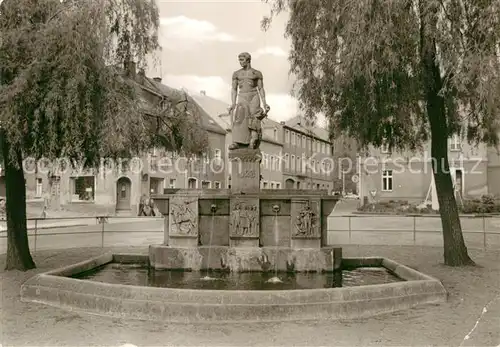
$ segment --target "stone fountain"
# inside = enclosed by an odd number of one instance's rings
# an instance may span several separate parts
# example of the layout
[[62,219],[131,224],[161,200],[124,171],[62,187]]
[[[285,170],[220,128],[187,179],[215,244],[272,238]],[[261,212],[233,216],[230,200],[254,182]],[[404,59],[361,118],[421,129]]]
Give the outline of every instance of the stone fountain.
[[279,271],[286,271],[293,268],[297,271],[322,271],[332,269],[331,256],[332,248],[327,246],[327,219],[338,199],[328,195],[326,191],[281,190],[260,190],[260,151],[256,149],[237,149],[230,152],[233,177],[231,190],[167,190],[166,194],[153,197],[158,207],[165,217],[165,232],[163,245],[150,245],[150,263],[156,269],[163,269],[251,271],[267,270],[270,265],[277,266]]
[[325,191],[301,190],[260,190],[260,168],[262,157],[259,147],[262,136],[261,122],[267,115],[270,109],[266,102],[262,73],[252,68],[250,63],[251,57],[247,52],[239,55],[241,68],[233,74],[232,107],[232,134],[234,143],[229,147],[229,159],[231,167],[231,189],[225,191],[215,190],[167,190],[167,194],[154,197],[161,211],[166,217],[164,244],[150,246],[151,265],[156,269],[222,269],[236,271],[265,271],[272,261],[275,269],[281,271],[293,268],[299,271],[318,271],[330,269],[331,249],[325,249],[327,236],[327,217],[332,211],[337,200]]
[[[92,259],[36,275],[21,286],[21,301],[40,303],[57,307],[122,318],[131,318],[185,323],[202,322],[274,321],[360,318],[409,308],[419,304],[445,302],[447,294],[440,281],[389,259],[378,257],[342,258],[341,249],[327,246],[327,219],[338,199],[320,190],[260,190],[260,165],[262,157],[259,148],[261,133],[260,123],[270,109],[265,100],[261,72],[251,68],[249,54],[243,53],[239,57],[242,68],[233,74],[233,143],[230,147],[229,159],[232,171],[232,187],[227,190],[166,190],[164,194],[153,197],[159,209],[165,217],[164,243],[149,246],[149,255],[107,253]],[[98,272],[107,266],[124,266],[124,273],[131,272],[136,265],[147,269],[148,282],[155,282],[154,273],[180,273],[171,270],[197,271],[193,275],[206,284],[224,281],[223,277],[245,272],[274,272],[275,276],[263,281],[274,290],[227,290],[219,289],[201,290],[190,286],[181,288],[119,283],[103,283],[86,279],[82,274]],[[346,287],[329,284],[290,290],[275,290],[282,282],[279,275],[286,271],[298,284],[300,272],[333,273],[342,280],[342,269],[367,267],[382,268],[399,278],[397,282]],[[218,280],[211,276],[211,271],[222,271]],[[315,281],[307,275],[301,279],[306,282]],[[239,103],[235,102],[239,89]],[[260,109],[260,98],[265,106]],[[141,273],[133,273],[135,279]]]

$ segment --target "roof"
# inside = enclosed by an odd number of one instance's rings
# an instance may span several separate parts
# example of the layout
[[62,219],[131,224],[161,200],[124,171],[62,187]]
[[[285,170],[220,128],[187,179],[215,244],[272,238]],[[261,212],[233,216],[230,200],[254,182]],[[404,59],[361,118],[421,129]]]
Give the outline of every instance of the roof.
[[200,116],[201,123],[204,129],[213,132],[221,134],[225,134],[226,132],[207,112],[204,107],[200,105],[198,101],[186,92],[167,86],[150,78],[146,78],[144,83],[150,85],[163,95],[167,97],[174,102],[182,100],[186,98],[195,107],[197,112]]
[[292,118],[285,122],[285,127],[287,127],[303,133],[309,136],[312,131],[314,137],[327,142],[331,142],[328,130],[317,126],[309,127],[307,125],[307,121],[304,117],[300,116],[296,116]]
[[[222,101],[200,93],[192,93],[191,96],[217,123],[220,126],[225,129],[230,130],[231,128],[231,122],[230,115],[228,112],[228,108],[231,106],[227,103]],[[268,118],[265,118],[262,123],[262,128],[273,127],[279,127],[282,125],[280,123]],[[264,133],[263,136],[263,140],[268,141],[275,142],[277,141]]]
[[215,99],[211,97],[197,93],[193,93],[189,95],[203,108],[220,127],[227,130],[231,128],[230,116],[228,112],[230,105],[220,100]]

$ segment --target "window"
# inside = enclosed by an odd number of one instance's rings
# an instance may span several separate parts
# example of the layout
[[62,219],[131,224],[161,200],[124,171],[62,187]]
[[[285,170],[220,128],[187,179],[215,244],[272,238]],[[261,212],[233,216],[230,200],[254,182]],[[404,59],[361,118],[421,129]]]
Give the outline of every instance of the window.
[[169,188],[176,188],[176,179],[170,179],[169,182]]
[[460,151],[461,149],[461,143],[460,136],[456,134],[452,136],[450,140],[450,151]]
[[262,184],[263,189],[267,189],[268,187],[268,182],[267,181],[263,181]]
[[285,143],[290,143],[290,134],[289,130],[285,130]]
[[297,171],[301,171],[301,158],[297,156],[297,163],[296,165]]
[[202,181],[202,189],[210,189],[211,187],[211,182],[209,181]]
[[262,156],[263,157],[262,160],[262,164],[265,169],[269,168],[268,167],[268,155],[267,153],[263,153]]
[[278,132],[276,128],[275,128],[273,132],[273,137],[276,142],[278,139]]
[[393,174],[392,170],[384,170],[382,173],[382,191],[389,191],[389,192],[393,190]]
[[305,148],[306,148],[306,139],[305,135],[302,135],[302,147]]
[[291,132],[291,144],[293,145],[297,144],[296,143],[295,133]]
[[79,176],[77,177],[71,177],[71,183],[72,187],[71,188],[74,199],[72,196],[72,201],[76,200],[85,201],[94,201],[95,195],[95,176]]
[[274,182],[271,182],[270,185],[270,189],[274,189],[275,187],[275,186]]
[[311,163],[311,170],[315,173],[316,173],[315,170],[316,166],[315,165],[316,161],[314,160],[312,160]]
[[162,192],[162,188],[164,184],[164,179],[160,178],[155,178],[151,177],[150,180],[150,190],[151,194],[161,194]]
[[289,154],[287,154],[289,153],[285,154],[285,168],[288,169],[289,169],[290,165],[289,158]]
[[281,189],[281,184],[280,183],[276,183],[276,189]]
[[215,149],[214,154],[215,159],[220,160],[222,158],[221,154],[221,150],[219,149]]
[[295,160],[295,156],[293,154],[291,157],[291,170],[295,170],[295,164],[296,164]]
[[272,172],[275,168],[275,160],[274,156],[271,156],[270,159],[270,169]]
[[215,181],[214,184],[214,188],[217,189],[221,189],[221,183],[217,181]]
[[196,189],[197,187],[197,179],[195,178],[189,178],[188,181],[188,189]]

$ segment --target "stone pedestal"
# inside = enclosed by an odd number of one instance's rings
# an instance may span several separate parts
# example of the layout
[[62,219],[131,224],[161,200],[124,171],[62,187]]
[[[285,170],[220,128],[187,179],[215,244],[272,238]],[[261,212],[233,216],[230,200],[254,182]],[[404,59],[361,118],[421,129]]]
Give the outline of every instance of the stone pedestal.
[[260,217],[259,198],[252,198],[236,197],[230,200],[230,220],[229,224],[230,232],[230,247],[259,247]]
[[198,198],[190,196],[172,196],[169,201],[169,226],[168,245],[174,247],[198,247],[198,236],[199,232],[198,221]]
[[291,244],[292,248],[321,248],[321,200],[312,198],[308,199],[291,199],[291,233],[292,237]]
[[260,165],[262,158],[261,152],[257,149],[242,148],[229,151],[229,158],[231,165],[231,192],[236,194],[243,193],[258,193],[260,189]]

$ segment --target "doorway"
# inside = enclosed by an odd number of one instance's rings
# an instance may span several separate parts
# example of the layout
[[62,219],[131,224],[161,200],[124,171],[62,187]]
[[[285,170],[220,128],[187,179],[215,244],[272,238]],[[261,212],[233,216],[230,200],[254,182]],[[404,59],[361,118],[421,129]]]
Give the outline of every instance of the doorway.
[[116,210],[130,210],[131,208],[131,181],[129,178],[125,177],[121,177],[117,182],[117,199]]
[[285,182],[285,188],[288,189],[294,189],[294,187],[295,183],[293,179],[287,179]]

